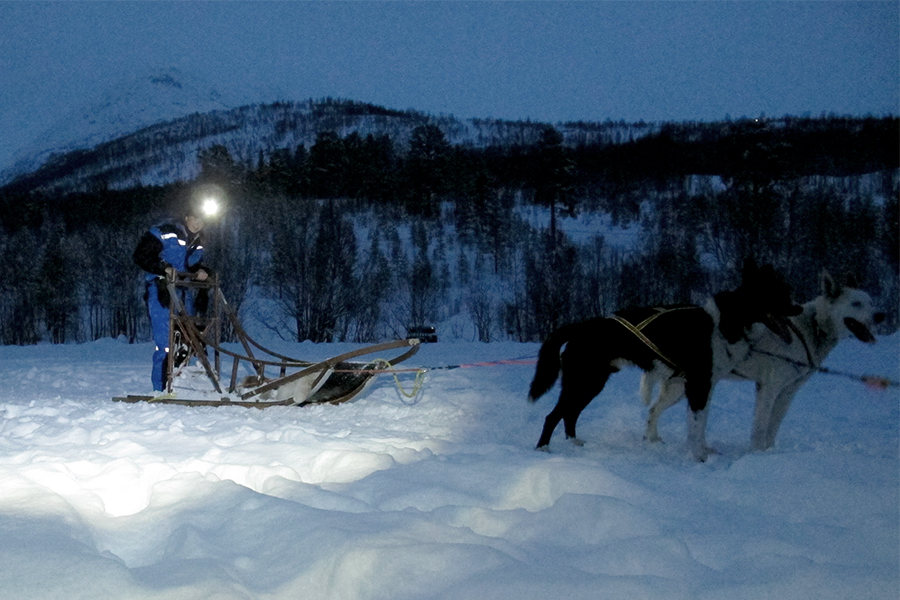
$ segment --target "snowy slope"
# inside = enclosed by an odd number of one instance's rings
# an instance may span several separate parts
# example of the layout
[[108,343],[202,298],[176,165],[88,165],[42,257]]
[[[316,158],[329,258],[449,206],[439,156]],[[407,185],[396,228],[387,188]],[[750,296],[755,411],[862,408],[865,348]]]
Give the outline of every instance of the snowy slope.
[[[429,371],[424,388],[415,400],[399,395],[391,377],[381,376],[366,395],[346,405],[258,410],[112,403],[110,396],[147,391],[151,347],[109,340],[83,345],[0,348],[0,599],[297,599],[559,598],[734,599],[896,599],[900,535],[898,390],[871,390],[852,380],[823,374],[815,377],[800,391],[773,452],[749,454],[752,385],[726,382],[716,389],[708,436],[721,453],[701,465],[687,457],[683,411],[669,411],[660,426],[667,444],[650,447],[642,441],[643,417],[636,371],[623,371],[582,415],[579,432],[588,442],[580,449],[555,436],[550,455],[532,449],[554,397],[530,405],[525,399],[532,365],[487,365]],[[403,366],[447,366],[537,355],[537,345],[441,343],[428,345]],[[844,341],[825,364],[836,369],[898,377],[900,338],[896,333],[873,346]],[[283,352],[310,360],[334,356],[348,345],[279,345]]]
[[84,106],[73,107],[66,115],[50,116],[50,120],[42,123],[43,129],[34,137],[17,148],[6,148],[3,157],[8,153],[12,154],[10,164],[0,164],[0,184],[6,183],[17,175],[34,171],[52,155],[65,153],[78,149],[87,149],[157,123],[178,118],[197,112],[202,113],[231,108],[246,100],[233,91],[220,92],[201,79],[174,68],[151,71],[142,77],[111,83],[107,89],[102,78],[98,79],[98,95]]
[[[24,115],[0,115],[8,133],[0,141],[0,186],[35,172],[41,167],[67,165],[52,182],[43,181],[41,185],[64,189],[90,189],[99,183],[116,189],[141,185],[160,185],[197,177],[196,151],[217,144],[225,145],[238,163],[250,163],[278,148],[311,147],[322,130],[333,130],[342,138],[352,133],[386,135],[402,148],[414,128],[425,123],[438,124],[451,144],[471,144],[479,148],[493,144],[531,144],[539,138],[542,123],[471,118],[463,120],[450,115],[432,116],[412,111],[393,111],[359,102],[356,110],[348,111],[343,101],[299,99],[288,102],[275,88],[219,89],[193,75],[171,68],[149,72],[144,76],[111,84],[99,76],[96,83],[99,92],[94,100],[58,116],[36,106]],[[569,145],[624,142],[658,131],[659,124],[614,122],[556,124]],[[369,114],[360,107],[373,108]]]

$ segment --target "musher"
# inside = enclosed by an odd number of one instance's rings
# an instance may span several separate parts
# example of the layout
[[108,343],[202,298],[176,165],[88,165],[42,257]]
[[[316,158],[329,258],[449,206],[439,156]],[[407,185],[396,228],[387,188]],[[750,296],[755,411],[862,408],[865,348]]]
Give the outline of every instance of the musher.
[[[133,261],[146,272],[144,297],[147,305],[155,348],[152,360],[151,379],[154,391],[164,391],[167,383],[167,359],[169,351],[169,312],[170,300],[166,279],[173,280],[178,273],[188,273],[196,281],[205,281],[210,275],[210,269],[202,263],[203,253],[201,234],[207,219],[218,213],[218,202],[211,199],[190,202],[181,219],[172,220],[150,228],[140,239],[133,254]],[[195,300],[191,293],[184,293],[181,299],[188,314],[193,315],[195,311]]]

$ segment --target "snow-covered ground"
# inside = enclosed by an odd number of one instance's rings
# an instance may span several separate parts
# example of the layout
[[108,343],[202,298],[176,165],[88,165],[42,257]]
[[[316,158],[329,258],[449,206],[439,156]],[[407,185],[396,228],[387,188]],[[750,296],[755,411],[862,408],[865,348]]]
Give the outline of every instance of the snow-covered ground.
[[[384,375],[357,401],[337,406],[252,409],[113,403],[110,397],[147,391],[151,347],[108,340],[84,345],[0,347],[0,599],[391,599],[613,598],[618,599],[896,599],[900,585],[900,495],[898,389],[872,390],[848,378],[817,374],[797,396],[773,452],[748,452],[753,387],[726,381],[716,389],[709,430],[710,442],[720,451],[705,464],[691,462],[685,448],[684,408],[668,411],[661,424],[662,446],[642,442],[644,408],[638,398],[638,372],[624,370],[583,414],[578,431],[586,446],[570,446],[558,431],[549,454],[533,451],[544,417],[555,401],[555,391],[532,406],[525,399],[534,366],[514,364],[431,370],[417,399],[400,396],[391,377]],[[403,366],[446,366],[536,356],[536,344],[440,343],[426,346]],[[825,363],[832,368],[898,378],[900,339],[896,333],[872,347],[845,340]],[[339,355],[348,345],[283,344],[281,351],[310,360]]]

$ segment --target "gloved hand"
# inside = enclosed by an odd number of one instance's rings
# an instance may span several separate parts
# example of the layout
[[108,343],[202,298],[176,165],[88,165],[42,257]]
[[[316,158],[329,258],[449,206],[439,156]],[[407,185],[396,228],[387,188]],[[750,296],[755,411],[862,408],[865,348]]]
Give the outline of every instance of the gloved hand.
[[157,296],[159,302],[163,307],[168,307],[171,299],[167,286],[167,280],[159,277],[154,280],[155,281]]

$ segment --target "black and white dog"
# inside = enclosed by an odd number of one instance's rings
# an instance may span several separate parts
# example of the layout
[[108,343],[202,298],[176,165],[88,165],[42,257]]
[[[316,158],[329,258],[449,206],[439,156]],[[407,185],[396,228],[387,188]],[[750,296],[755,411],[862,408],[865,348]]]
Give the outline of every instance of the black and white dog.
[[[728,355],[728,360],[719,360],[714,371],[714,383],[722,378],[755,381],[757,388],[755,412],[751,440],[753,450],[765,450],[773,446],[778,430],[797,391],[821,366],[824,360],[841,339],[855,337],[864,343],[875,343],[872,327],[884,320],[885,315],[874,310],[871,297],[853,284],[838,286],[826,271],[821,278],[822,295],[803,305],[803,313],[788,320],[792,334],[788,341],[763,327],[755,326],[747,338],[737,345],[729,344],[723,353]],[[664,410],[678,403],[686,390],[686,380],[667,368],[657,368],[643,374],[641,385],[641,393],[645,403],[649,405],[655,383],[661,383],[659,397],[649,410],[645,438],[649,441],[659,441],[658,420]]]
[[742,285],[736,290],[717,293],[705,308],[689,305],[630,309],[618,312],[612,318],[598,318],[565,326],[554,332],[541,347],[535,375],[530,388],[529,399],[534,402],[552,387],[561,371],[561,392],[556,406],[546,418],[537,449],[547,449],[554,429],[562,419],[567,438],[581,445],[576,435],[576,422],[581,412],[603,389],[610,375],[626,365],[635,365],[646,372],[658,369],[681,377],[690,406],[689,425],[689,445],[694,458],[704,462],[709,452],[705,439],[707,407],[713,381],[714,336],[736,345],[754,323],[762,323],[784,339],[791,339],[783,317],[800,314],[801,308],[791,302],[791,289],[769,264],[761,268],[749,263],[744,267]]

